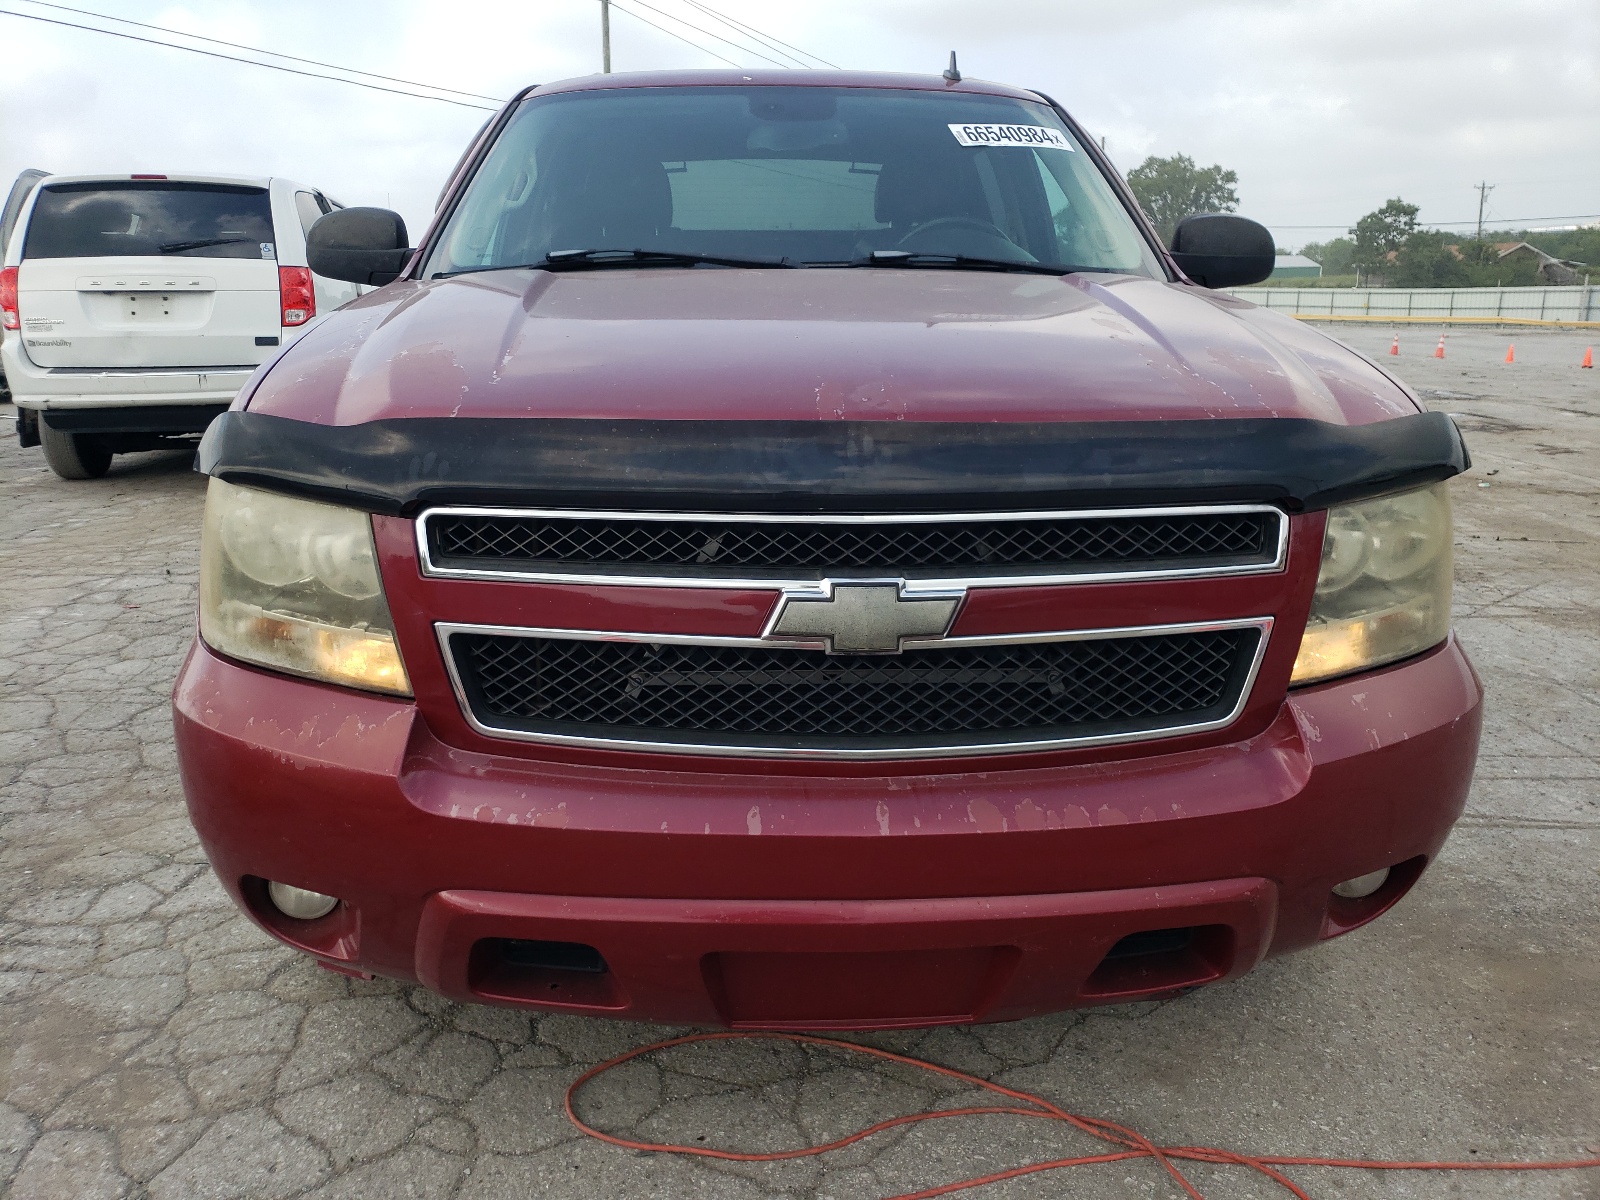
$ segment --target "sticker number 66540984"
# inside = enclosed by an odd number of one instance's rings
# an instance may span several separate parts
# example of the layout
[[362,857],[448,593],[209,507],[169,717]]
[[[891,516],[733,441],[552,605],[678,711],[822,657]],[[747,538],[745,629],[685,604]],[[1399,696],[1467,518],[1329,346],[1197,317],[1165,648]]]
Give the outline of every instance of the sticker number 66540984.
[[1007,146],[1060,149],[1070,151],[1074,149],[1063,132],[1051,128],[1029,125],[999,124],[951,124],[947,127],[962,146]]

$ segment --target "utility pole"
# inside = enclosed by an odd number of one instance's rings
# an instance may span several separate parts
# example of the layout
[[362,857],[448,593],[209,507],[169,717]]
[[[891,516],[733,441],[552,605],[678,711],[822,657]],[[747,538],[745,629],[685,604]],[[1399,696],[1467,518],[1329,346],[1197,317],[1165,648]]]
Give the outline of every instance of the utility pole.
[[603,72],[608,74],[612,72],[611,57],[610,16],[610,0],[600,0],[603,68]]
[[1494,189],[1494,185],[1488,185],[1485,181],[1476,186],[1480,196],[1476,233],[1476,240],[1481,244],[1483,237],[1484,214],[1487,196]]

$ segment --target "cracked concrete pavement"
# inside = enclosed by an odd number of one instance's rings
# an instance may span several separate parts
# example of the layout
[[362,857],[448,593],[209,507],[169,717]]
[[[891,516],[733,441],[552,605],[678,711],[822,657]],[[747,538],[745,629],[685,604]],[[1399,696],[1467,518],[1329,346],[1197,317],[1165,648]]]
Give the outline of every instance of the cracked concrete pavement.
[[[167,692],[191,630],[202,485],[183,453],[127,456],[100,482],[63,483],[8,436],[0,446],[0,555],[0,1191],[19,1200],[112,1198],[557,1197],[876,1197],[1086,1148],[1082,1136],[1042,1123],[989,1115],[878,1136],[822,1160],[743,1165],[644,1156],[579,1138],[561,1116],[561,1092],[584,1066],[674,1030],[448,1003],[415,986],[338,978],[270,940],[233,909],[212,877],[186,819],[171,744]],[[989,1026],[864,1038],[1045,1095],[1072,1109],[1134,1125],[1159,1142],[1222,1145],[1264,1153],[1484,1158],[1600,1154],[1600,371],[1577,371],[1582,335],[1451,331],[1444,362],[1428,357],[1439,330],[1401,329],[1402,357],[1386,358],[1391,329],[1332,330],[1396,369],[1434,406],[1459,414],[1477,462],[1457,485],[1458,627],[1490,689],[1483,755],[1468,813],[1440,859],[1400,908],[1368,929],[1183,999]],[[632,1064],[594,1085],[584,1104],[597,1125],[643,1137],[757,1150],[799,1146],[896,1114],[973,1101],[957,1084],[792,1046],[724,1042]],[[1600,1197],[1600,1174],[1407,1176],[1293,1170],[1317,1197]],[[998,1184],[983,1197],[1166,1197],[1177,1193],[1151,1164],[1134,1162]],[[1282,1194],[1236,1171],[1199,1167],[1191,1173],[1207,1195],[1247,1198]]]

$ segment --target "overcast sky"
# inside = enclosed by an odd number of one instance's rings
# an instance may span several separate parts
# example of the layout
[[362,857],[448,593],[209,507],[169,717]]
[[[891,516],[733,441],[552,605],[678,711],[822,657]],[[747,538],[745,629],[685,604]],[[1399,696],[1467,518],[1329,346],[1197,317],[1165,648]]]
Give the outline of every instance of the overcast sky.
[[[1010,0],[703,0],[713,8],[845,68],[937,73],[954,47],[965,74],[1045,90],[1099,137],[1124,172],[1151,154],[1181,153],[1238,171],[1241,212],[1266,222],[1289,247],[1333,236],[1393,195],[1420,205],[1424,222],[1475,219],[1479,180],[1496,185],[1487,207],[1492,222],[1600,217],[1600,0]],[[6,184],[25,166],[61,172],[199,172],[285,175],[323,188],[346,203],[394,206],[419,233],[445,174],[487,113],[434,100],[407,98],[0,14],[0,176]],[[592,73],[600,68],[598,0],[71,0],[75,7],[491,97],[505,97],[524,84]],[[733,32],[683,0],[616,0],[612,61],[616,71],[727,65],[617,10],[628,8],[748,67],[761,59],[664,18],[663,12],[731,37]],[[158,38],[169,36],[22,0],[0,0],[0,8]]]

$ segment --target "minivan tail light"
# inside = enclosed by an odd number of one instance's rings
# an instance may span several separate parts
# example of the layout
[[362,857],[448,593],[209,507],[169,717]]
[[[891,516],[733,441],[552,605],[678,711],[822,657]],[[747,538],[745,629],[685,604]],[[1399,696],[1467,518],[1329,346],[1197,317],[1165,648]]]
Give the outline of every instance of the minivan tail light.
[[281,324],[286,327],[303,325],[315,315],[315,302],[312,275],[308,267],[279,266],[281,310]]
[[19,268],[14,266],[0,270],[0,326],[7,330],[17,330],[20,326],[20,318],[18,304],[18,284]]

